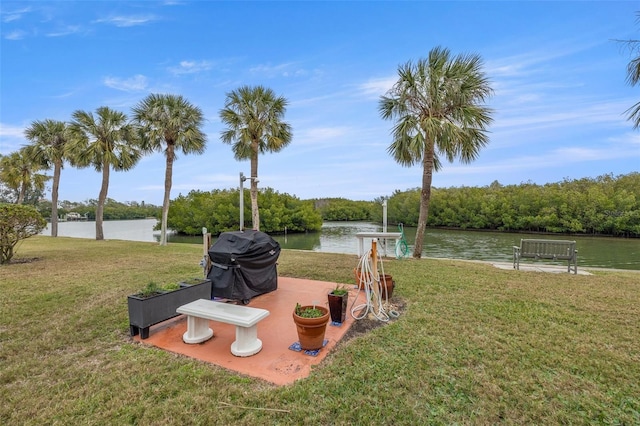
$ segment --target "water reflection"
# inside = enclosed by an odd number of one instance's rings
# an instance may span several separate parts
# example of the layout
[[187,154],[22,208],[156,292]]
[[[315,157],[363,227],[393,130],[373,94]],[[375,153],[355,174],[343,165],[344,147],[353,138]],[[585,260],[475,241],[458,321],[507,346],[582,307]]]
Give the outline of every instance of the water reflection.
[[[532,234],[516,234],[493,232],[429,229],[425,235],[422,257],[450,258],[504,262],[512,261],[513,246],[518,245],[521,238],[569,239],[577,241],[579,265],[597,267],[640,270],[640,239],[629,239],[576,236],[543,236]],[[358,244],[355,234],[359,232],[382,232],[382,226],[374,223],[364,222],[325,222],[320,232],[272,235],[280,244],[282,248],[337,253],[358,254]],[[144,220],[114,221],[105,221],[103,228],[106,239],[118,239],[136,241],[159,242],[159,231],[152,231],[156,223],[155,218]],[[95,238],[95,222],[64,222],[59,224],[59,235],[80,238]],[[178,242],[202,244],[202,236],[187,237],[170,234],[168,238],[170,242]],[[404,231],[411,254],[415,240],[416,228],[405,228]],[[397,228],[389,226],[388,232],[396,232]],[[365,249],[371,246],[370,240],[365,242]],[[395,251],[389,247],[387,254],[392,255]],[[51,235],[48,227],[42,234]]]

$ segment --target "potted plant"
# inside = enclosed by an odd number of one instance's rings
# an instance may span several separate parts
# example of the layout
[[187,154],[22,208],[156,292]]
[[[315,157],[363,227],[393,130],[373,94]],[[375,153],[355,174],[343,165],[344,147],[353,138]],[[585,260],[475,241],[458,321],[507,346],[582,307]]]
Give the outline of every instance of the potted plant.
[[331,290],[328,295],[329,310],[332,322],[341,324],[345,322],[348,303],[348,299],[349,291],[346,287],[341,285],[337,285],[335,289]]
[[173,283],[162,287],[151,281],[138,293],[128,296],[128,306],[130,330],[131,337],[139,333],[142,339],[148,338],[150,326],[161,322],[179,315],[176,311],[178,307],[199,299],[211,299],[211,282],[205,279],[202,283],[183,287],[177,283]]
[[304,350],[314,350],[322,348],[324,341],[326,326],[329,320],[329,310],[323,306],[315,305],[309,305],[301,306],[298,302],[293,312],[293,318],[296,325],[300,346]]

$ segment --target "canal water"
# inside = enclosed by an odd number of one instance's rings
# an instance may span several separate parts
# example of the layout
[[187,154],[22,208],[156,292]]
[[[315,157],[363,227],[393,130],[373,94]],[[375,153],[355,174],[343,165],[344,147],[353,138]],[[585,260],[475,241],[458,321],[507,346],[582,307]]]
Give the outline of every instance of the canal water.
[[[425,235],[422,257],[450,258],[499,262],[512,262],[513,246],[519,244],[520,238],[570,239],[577,241],[579,266],[640,270],[640,239],[628,239],[601,237],[575,236],[559,236],[473,231],[428,229]],[[374,223],[362,222],[324,222],[321,232],[273,235],[283,248],[337,253],[358,254],[358,242],[354,234],[361,232],[382,232],[382,226]],[[158,242],[160,232],[152,230],[157,221],[152,219],[138,220],[104,221],[103,228],[105,238],[137,241]],[[95,222],[59,222],[58,235],[79,238],[95,238]],[[185,237],[170,234],[169,242],[202,243],[202,237]],[[416,228],[404,228],[404,234],[411,255],[415,238]],[[399,232],[395,226],[389,226],[388,232]],[[387,253],[392,256],[394,250],[391,243]],[[365,250],[370,248],[370,239],[365,244]],[[51,235],[48,227],[42,234]]]

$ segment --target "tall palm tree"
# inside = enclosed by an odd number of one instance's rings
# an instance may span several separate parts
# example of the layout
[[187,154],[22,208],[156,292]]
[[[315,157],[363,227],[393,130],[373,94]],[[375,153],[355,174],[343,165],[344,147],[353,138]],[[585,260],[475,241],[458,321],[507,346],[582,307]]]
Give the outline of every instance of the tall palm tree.
[[[615,40],[618,42],[623,44],[629,51],[632,56],[631,59],[627,65],[627,83],[634,87],[640,83],[640,40],[636,39],[628,39],[626,40]],[[626,113],[628,114],[627,119],[631,121],[634,129],[640,128],[640,101],[627,110]],[[636,22],[640,21],[640,12],[636,12]]]
[[119,171],[126,171],[132,169],[142,156],[138,144],[136,127],[129,123],[125,114],[106,107],[98,107],[95,117],[91,112],[78,110],[73,113],[73,120],[70,126],[72,137],[70,147],[71,155],[78,167],[84,167],[92,166],[97,171],[102,173],[102,182],[96,209],[96,240],[104,240],[103,225],[103,218],[104,206],[108,191],[110,170]]
[[27,155],[35,162],[41,164],[46,169],[54,169],[52,188],[51,227],[51,237],[57,237],[58,231],[58,204],[59,184],[61,172],[64,162],[67,158],[67,150],[66,145],[69,138],[69,129],[67,123],[60,121],[47,119],[43,121],[34,121],[25,131],[25,137],[33,143],[26,148]]
[[[640,41],[633,41],[629,41],[631,47],[632,45],[636,56],[632,58],[627,67],[627,82],[632,86],[636,86],[640,81]],[[640,101],[626,111],[628,115],[628,120],[632,121],[634,129],[640,128]]]
[[394,120],[393,141],[387,150],[399,164],[406,166],[422,164],[422,183],[419,218],[413,257],[421,258],[425,228],[427,222],[433,172],[441,168],[440,155],[451,162],[458,158],[464,163],[472,162],[478,156],[480,149],[488,143],[486,128],[492,121],[490,109],[483,102],[493,93],[490,84],[482,69],[482,59],[477,55],[459,55],[453,58],[448,49],[437,47],[430,51],[426,59],[421,59],[414,63],[410,61],[398,68],[399,79],[379,103],[379,111],[383,119]]
[[37,172],[43,170],[42,164],[35,162],[28,154],[25,147],[0,158],[0,180],[11,190],[16,194],[16,199],[15,204],[23,204],[27,193],[34,190],[40,192],[44,191],[46,182],[51,177]]
[[205,151],[207,137],[201,129],[204,120],[202,111],[198,107],[194,106],[181,96],[156,94],[151,94],[133,108],[134,119],[140,126],[140,132],[143,149],[149,152],[155,151],[164,152],[166,158],[165,183],[161,224],[161,232],[160,245],[167,245],[166,233],[171,191],[173,164],[176,158],[176,150],[186,154],[194,153],[201,154]]
[[250,189],[253,229],[259,230],[258,191],[257,187],[258,179],[258,154],[268,152],[278,152],[290,143],[292,138],[291,126],[282,120],[286,110],[287,100],[283,97],[277,97],[272,90],[261,86],[252,87],[248,86],[243,86],[238,89],[227,94],[224,107],[220,112],[221,121],[229,127],[221,133],[221,138],[224,143],[233,144],[232,149],[237,160],[250,159],[251,174],[250,183]]

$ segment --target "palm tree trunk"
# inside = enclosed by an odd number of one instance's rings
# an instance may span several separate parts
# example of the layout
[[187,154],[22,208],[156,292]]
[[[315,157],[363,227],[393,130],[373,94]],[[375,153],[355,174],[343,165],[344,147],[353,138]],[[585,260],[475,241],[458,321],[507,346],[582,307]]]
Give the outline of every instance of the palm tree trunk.
[[62,161],[56,161],[54,167],[54,173],[52,187],[52,197],[51,220],[51,237],[57,237],[58,233],[58,205],[59,183],[61,171]]
[[104,240],[103,225],[103,218],[104,206],[107,196],[109,180],[110,170],[110,166],[108,162],[104,160],[103,169],[102,183],[97,206],[96,211],[96,240]]
[[25,177],[23,173],[23,176],[18,194],[17,201],[16,199],[16,204],[23,204],[27,189],[27,182]]
[[173,163],[175,156],[174,149],[174,145],[170,143],[167,143],[166,158],[165,181],[165,187],[162,212],[161,227],[160,246],[167,246],[167,229],[168,215],[170,200],[170,194],[172,183],[172,173]]
[[425,230],[428,217],[428,212],[430,200],[434,161],[434,142],[429,142],[426,148],[423,159],[423,168],[422,185],[419,216],[416,234],[416,238],[414,248],[413,257],[417,259],[421,258],[423,247]]
[[252,218],[252,228],[259,231],[260,226],[260,222],[259,218],[257,178],[258,172],[258,145],[257,141],[252,143],[252,147],[253,153],[251,159],[251,171],[250,194],[251,198]]

